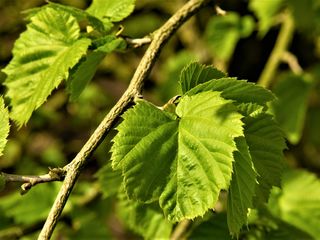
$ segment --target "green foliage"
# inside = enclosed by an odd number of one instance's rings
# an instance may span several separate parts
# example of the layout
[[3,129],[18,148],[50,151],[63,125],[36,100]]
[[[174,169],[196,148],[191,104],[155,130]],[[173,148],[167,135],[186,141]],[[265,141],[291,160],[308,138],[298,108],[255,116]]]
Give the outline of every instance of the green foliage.
[[[111,131],[92,158],[97,160],[88,164],[58,224],[54,238],[87,239],[131,238],[133,233],[148,239],[169,239],[184,219],[193,219],[181,238],[198,239],[247,239],[251,240],[272,239],[318,239],[320,235],[320,181],[318,177],[320,144],[319,131],[319,66],[312,66],[319,59],[320,5],[318,0],[301,1],[297,0],[249,0],[248,5],[224,3],[220,5],[226,11],[226,15],[212,17],[212,9],[203,9],[203,15],[186,28],[179,31],[163,50],[143,92],[145,98],[164,106],[159,107],[145,100],[138,100],[125,111],[115,133]],[[124,57],[116,54],[110,56],[111,52],[128,50],[126,39],[118,35],[140,38],[153,32],[176,8],[176,3],[167,4],[161,1],[107,0],[93,0],[88,9],[82,10],[89,3],[85,0],[65,1],[80,8],[51,3],[26,11],[26,19],[29,23],[14,45],[12,61],[5,46],[10,45],[17,28],[4,17],[0,30],[0,65],[8,64],[3,70],[0,80],[8,89],[1,88],[0,105],[0,170],[36,174],[45,170],[44,165],[60,166],[74,157],[94,128],[124,90],[136,67],[138,48]],[[45,218],[61,185],[57,183],[36,186],[23,196],[12,190],[17,185],[5,183],[9,180],[0,171],[0,191],[6,185],[0,199],[0,239],[35,239],[40,226]],[[250,81],[255,81],[262,67],[256,63],[260,56],[259,43],[269,49],[268,39],[293,15],[297,29],[292,47],[282,51],[292,51],[297,57],[277,59],[287,61],[289,68],[283,75],[282,65],[272,76],[275,95],[259,85],[232,77],[212,67],[194,62],[198,55],[202,62],[219,64],[232,75],[248,76]],[[42,104],[49,100],[35,115],[29,125],[21,129],[13,129],[8,146],[9,116],[21,127]],[[302,166],[315,173],[287,169],[283,176],[285,157],[291,166]],[[5,4],[0,1],[0,14],[11,14],[16,21],[15,8],[1,9]],[[138,8],[133,17],[126,20],[118,33],[116,24],[131,15],[136,3]],[[286,148],[284,135],[292,145],[285,156],[282,151]],[[243,63],[234,54],[236,48],[242,55]],[[269,30],[274,30],[267,38],[261,39]],[[162,92],[153,88],[162,84]],[[287,39],[281,39],[280,33],[276,44]],[[303,71],[297,65],[301,60]],[[160,101],[170,99],[165,105]],[[61,85],[67,89],[55,89]],[[111,140],[114,136],[110,155]],[[97,81],[89,84],[96,77]]]
[[229,230],[227,224],[227,218],[226,214],[222,213],[218,214],[216,214],[212,216],[206,221],[203,222],[196,227],[192,232],[188,239],[195,240],[215,239],[219,239],[230,240],[232,239],[230,235]]
[[131,14],[132,11],[134,10],[135,0],[123,0],[119,1],[109,0],[93,0],[93,1],[89,8],[87,9],[88,13],[92,14],[100,19],[108,19],[112,22],[118,22],[122,20]]
[[7,142],[7,137],[9,133],[9,116],[8,111],[5,107],[4,102],[2,97],[0,95],[0,157],[3,153],[3,151],[5,146]]
[[44,103],[52,91],[60,84],[62,80],[68,78],[70,68],[74,67],[81,58],[85,54],[91,42],[88,38],[80,38],[80,28],[75,18],[67,12],[58,11],[50,8],[46,8],[41,11],[31,18],[31,22],[27,26],[27,31],[23,33],[15,43],[13,51],[14,57],[8,66],[3,70],[8,76],[4,84],[8,87],[7,95],[11,100],[12,111],[10,116],[21,126],[26,123],[34,110]]
[[8,196],[0,199],[0,208],[1,212],[4,212],[5,216],[14,219],[15,222],[22,224],[31,224],[43,219],[47,216],[53,203],[55,197],[58,192],[59,188],[59,184],[55,183],[49,183],[46,185],[40,185],[33,189],[27,194],[22,197],[18,192]]
[[272,0],[268,1],[254,0],[250,0],[249,7],[255,14],[258,18],[259,20],[259,25],[258,23],[259,29],[259,34],[262,38],[263,37],[275,23],[277,19],[275,17],[279,12],[279,11],[283,5],[284,1],[285,0]]
[[251,16],[247,16],[241,17],[236,13],[232,12],[228,12],[228,14],[224,16],[216,16],[211,18],[207,26],[206,31],[206,38],[209,46],[214,56],[221,60],[228,61],[231,57],[233,53],[237,43],[240,38],[244,38],[249,36],[252,32],[254,28],[254,22]]
[[103,194],[103,197],[107,198],[113,196],[117,194],[122,183],[122,179],[121,172],[119,171],[114,171],[111,166],[111,163],[108,163],[99,170],[96,175],[98,178],[101,190]]
[[0,190],[1,192],[4,188],[6,184],[6,180],[2,174],[1,172],[0,174]]
[[280,128],[273,119],[271,115],[265,113],[261,113],[254,116],[248,116],[244,118],[245,128],[244,132],[254,166],[258,174],[258,184],[256,188],[256,200],[255,204],[259,204],[261,202],[266,202],[268,199],[269,193],[272,186],[280,186],[281,175],[284,167],[283,157],[283,151],[286,147],[282,132]]
[[[235,112],[235,107],[228,101],[221,98],[219,92],[206,92],[191,97],[186,96],[181,99],[176,110],[176,116],[163,112],[147,102],[139,102],[135,107],[124,114],[124,121],[118,128],[119,134],[115,137],[112,152],[113,165],[116,169],[121,168],[123,172],[125,185],[129,197],[147,202],[159,199],[160,205],[163,209],[166,216],[173,221],[179,221],[184,218],[193,218],[202,214],[216,202],[220,189],[227,189],[231,177],[232,161],[232,151],[236,149],[233,138],[242,135],[241,115]],[[143,129],[138,123],[144,121]],[[144,169],[149,169],[147,174]],[[209,191],[213,195],[207,195]]]
[[320,26],[319,22],[320,18],[320,8],[319,1],[317,0],[306,0],[302,2],[303,1],[295,0],[287,0],[287,3],[293,14],[297,28],[301,31],[305,32],[311,35],[318,35],[320,32]]
[[277,101],[273,101],[273,111],[275,115],[277,121],[285,133],[289,141],[293,144],[297,144],[301,137],[306,115],[307,109],[308,99],[313,85],[311,77],[308,75],[302,75],[284,74],[278,81],[274,88],[274,92],[278,97]]
[[[124,177],[124,185],[130,199],[138,200],[148,203],[158,200],[167,218],[171,221],[180,221],[186,218],[192,219],[203,214],[216,203],[220,191],[229,189],[228,206],[228,223],[230,231],[234,234],[238,234],[242,226],[246,223],[248,208],[252,207],[252,201],[255,195],[266,201],[270,188],[274,185],[278,187],[283,166],[282,159],[282,150],[286,147],[281,131],[273,120],[271,116],[265,113],[266,103],[274,98],[272,93],[256,85],[231,78],[219,78],[224,75],[213,68],[193,63],[183,69],[180,79],[182,89],[185,93],[178,102],[174,113],[163,111],[150,103],[144,101],[140,101],[123,115],[124,121],[117,127],[118,133],[114,139],[114,144],[111,150],[114,169],[121,169]],[[242,111],[245,117],[237,112]],[[265,194],[261,196],[260,189]],[[218,79],[212,79],[215,75]]]
[[300,170],[289,170],[283,175],[282,184],[282,191],[275,189],[272,193],[269,206],[268,206],[273,215],[303,231],[311,235],[316,240],[320,235],[320,231],[319,227],[320,223],[320,181],[314,174]]
[[137,201],[129,200],[122,188],[119,194],[119,202],[117,206],[117,211],[122,221],[133,231],[141,235],[146,239],[159,239],[157,238],[165,239],[169,239],[173,225],[170,222],[166,220],[161,212],[159,207],[155,204],[143,204]]
[[187,92],[191,89],[200,84],[208,81],[213,79],[217,79],[222,78],[226,76],[226,74],[212,67],[208,66],[208,67],[201,65],[198,63],[194,62],[186,66],[182,71],[180,77],[180,83],[182,91],[183,94]]
[[257,182],[257,174],[254,168],[249,150],[245,138],[241,137],[236,139],[237,149],[234,153],[235,162],[234,162],[232,179],[229,190],[228,196],[227,215],[228,225],[231,233],[235,234],[239,233],[241,228],[243,224],[247,222],[248,209],[254,207],[252,202],[255,192],[255,186]]

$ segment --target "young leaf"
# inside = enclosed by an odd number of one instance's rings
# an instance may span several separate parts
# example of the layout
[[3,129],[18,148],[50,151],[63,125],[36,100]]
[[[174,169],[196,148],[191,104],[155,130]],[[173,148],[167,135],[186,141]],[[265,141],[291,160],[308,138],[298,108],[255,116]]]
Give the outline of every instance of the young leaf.
[[88,13],[89,13],[96,17],[100,19],[106,18],[111,20],[111,22],[118,22],[122,20],[128,16],[133,12],[135,4],[135,0],[116,0],[118,1],[112,0],[93,0],[93,1],[89,8],[87,9]]
[[185,94],[189,96],[197,94],[201,92],[210,91],[222,91],[221,96],[226,99],[234,100],[237,104],[244,103],[256,103],[263,106],[268,102],[275,98],[272,92],[260,86],[253,83],[248,82],[245,80],[238,80],[234,78],[222,78],[213,80],[200,84],[196,86]]
[[282,180],[282,190],[272,192],[270,201],[269,208],[275,217],[282,219],[282,220],[311,235],[314,239],[318,239],[320,235],[320,180],[313,174],[309,172],[300,170],[292,170],[284,173]]
[[209,66],[202,65],[196,62],[193,62],[185,67],[182,71],[180,77],[180,83],[182,91],[183,94],[198,85],[206,82],[213,79],[217,79],[221,78],[226,77],[226,74],[213,67]]
[[233,173],[231,182],[228,194],[227,211],[227,217],[228,225],[230,232],[234,235],[238,235],[241,228],[244,224],[247,224],[247,217],[248,209],[253,207],[252,201],[255,193],[255,189],[257,174],[254,169],[251,157],[249,151],[248,146],[244,137],[236,138],[237,151],[234,152],[234,157],[235,159],[233,169]]
[[51,91],[57,87],[63,79],[67,79],[69,74],[69,69],[75,66],[86,52],[91,40],[84,38],[80,39],[80,28],[75,18],[68,13],[55,10],[51,8],[46,8],[41,11],[31,18],[31,23],[27,25],[27,29],[15,43],[13,51],[14,57],[7,67],[3,70],[8,76],[4,84],[8,87],[7,95],[11,100],[12,109],[11,116],[20,126],[28,121],[33,111],[45,102]]
[[283,154],[283,150],[287,147],[280,128],[272,118],[272,116],[265,113],[262,113],[254,116],[249,116],[244,118],[245,128],[245,136],[254,165],[255,168],[258,174],[258,184],[256,187],[256,194],[258,202],[266,202],[268,198],[270,190],[272,186],[280,186],[281,175],[284,167]]
[[9,122],[9,116],[8,111],[5,107],[3,98],[0,95],[0,156],[2,156],[4,148],[7,142],[7,138],[9,133],[9,127],[10,129]]
[[288,139],[292,144],[297,144],[300,140],[303,128],[307,110],[308,99],[310,92],[312,88],[312,79],[305,75],[302,76],[290,74],[285,74],[277,83],[274,88],[274,92],[278,97],[277,101],[274,101],[272,105],[276,120],[285,132]]
[[117,205],[117,212],[122,220],[130,229],[139,234],[143,236],[144,239],[169,239],[173,225],[167,220],[166,220],[160,208],[155,204],[144,204],[140,202],[128,199],[128,198],[123,189],[119,194],[119,201]]
[[119,132],[115,138],[112,153],[113,167],[122,168],[126,190],[130,198],[138,199],[147,203],[159,199],[160,205],[168,219],[172,221],[179,221],[185,218],[192,218],[203,215],[208,208],[214,207],[221,189],[227,189],[231,179],[233,157],[232,152],[236,149],[234,138],[243,135],[242,128],[241,115],[236,112],[235,106],[228,100],[221,98],[219,92],[206,92],[191,96],[182,97],[176,109],[176,117],[162,111],[149,103],[142,102],[126,112],[123,116],[124,120],[118,127]]

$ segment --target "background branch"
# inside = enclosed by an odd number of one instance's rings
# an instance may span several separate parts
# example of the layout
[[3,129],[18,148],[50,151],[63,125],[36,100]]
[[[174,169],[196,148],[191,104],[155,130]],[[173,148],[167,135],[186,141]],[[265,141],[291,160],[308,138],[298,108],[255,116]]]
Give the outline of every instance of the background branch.
[[169,39],[172,35],[187,19],[193,15],[203,7],[209,4],[210,0],[192,0],[188,2],[169,19],[164,25],[154,32],[152,40],[150,45],[137,68],[128,88],[116,104],[105,117],[97,128],[71,163],[64,168],[67,172],[65,179],[43,227],[41,231],[38,239],[50,239],[58,219],[77,180],[81,169],[89,159],[93,152],[101,142],[106,134],[109,132],[117,119],[124,110],[134,99],[140,95],[144,82],[152,68],[160,51],[163,46]]
[[283,55],[283,53],[287,51],[288,46],[290,43],[293,36],[294,30],[294,22],[290,13],[286,12],[283,17],[284,17],[284,19],[277,39],[275,45],[260,77],[258,81],[258,85],[259,84],[266,88],[269,88],[270,86],[276,71],[282,59]]

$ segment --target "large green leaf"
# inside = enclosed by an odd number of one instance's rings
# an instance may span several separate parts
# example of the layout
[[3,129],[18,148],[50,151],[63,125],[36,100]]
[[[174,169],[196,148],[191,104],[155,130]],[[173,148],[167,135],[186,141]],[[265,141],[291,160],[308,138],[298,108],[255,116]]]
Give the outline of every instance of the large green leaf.
[[140,202],[128,199],[123,189],[119,194],[119,200],[117,204],[117,212],[121,219],[130,229],[144,237],[144,239],[169,239],[173,225],[167,220],[165,218],[159,207],[155,204],[144,204]]
[[274,93],[278,96],[277,101],[273,101],[273,110],[277,121],[280,125],[286,134],[289,141],[294,144],[298,143],[301,137],[302,132],[306,115],[308,102],[308,98],[313,85],[312,80],[309,76],[305,75],[300,75],[286,74],[281,77],[277,83],[274,88]]
[[253,83],[248,82],[245,80],[238,80],[234,78],[221,78],[219,79],[211,80],[207,82],[200,84],[196,86],[186,93],[186,95],[193,95],[197,94],[201,92],[210,91],[220,91],[222,92],[221,96],[226,99],[234,100],[237,104],[244,103],[256,103],[262,105],[266,105],[266,103],[274,99],[272,92],[260,86]]
[[276,189],[272,192],[270,201],[269,208],[275,217],[282,219],[282,220],[311,235],[315,239],[319,239],[320,233],[320,180],[312,173],[300,170],[287,171],[283,176],[282,183],[282,190]]
[[228,225],[230,232],[235,235],[238,235],[241,228],[244,224],[247,224],[247,219],[248,209],[253,207],[252,201],[255,193],[255,189],[257,174],[254,169],[252,160],[249,151],[248,146],[244,137],[236,138],[237,151],[234,152],[234,156],[235,160],[233,168],[233,173],[231,182],[228,194],[227,211],[227,215]]
[[87,49],[91,42],[89,39],[84,38],[80,39],[80,28],[75,18],[68,13],[49,8],[46,8],[41,11],[31,18],[31,23],[27,25],[27,29],[15,43],[13,51],[13,59],[3,71],[8,75],[5,84],[8,88],[7,96],[11,99],[11,104],[12,108],[11,117],[21,125],[27,122],[34,110],[44,103],[52,91],[60,84],[63,79],[67,79],[69,74],[69,69],[78,63],[82,56],[86,54]]
[[214,56],[221,60],[228,61],[231,57],[235,49],[237,43],[240,38],[249,36],[254,28],[254,20],[249,16],[240,17],[237,13],[232,12],[228,12],[228,14],[224,16],[215,16],[211,18],[207,26],[205,35],[208,44]]
[[208,81],[213,79],[217,79],[221,78],[226,77],[226,74],[220,71],[213,67],[209,66],[202,65],[196,62],[193,62],[185,67],[182,71],[180,77],[180,83],[182,91],[182,93],[185,93],[194,87],[200,84]]
[[3,98],[0,95],[0,157],[3,153],[3,151],[5,146],[7,142],[7,138],[9,133],[9,116],[8,111],[5,107]]
[[112,153],[113,167],[122,168],[126,190],[130,198],[139,199],[147,203],[159,199],[160,205],[168,219],[174,221],[179,221],[185,218],[191,219],[204,214],[207,209],[214,207],[221,189],[227,189],[231,180],[233,156],[232,152],[237,149],[233,138],[242,136],[242,115],[238,114],[234,105],[228,100],[221,98],[219,92],[206,92],[191,96],[182,97],[176,109],[176,116],[162,111],[149,103],[141,102],[133,108],[127,111],[123,116],[124,120],[118,127],[119,132],[115,138]]
[[272,116],[265,113],[261,113],[253,116],[244,117],[245,129],[245,136],[254,165],[255,168],[258,174],[258,184],[256,188],[256,198],[259,202],[263,202],[267,201],[271,187],[274,186],[280,186],[281,177],[284,166],[283,155],[283,151],[286,147],[285,141],[281,129],[272,118]]
[[92,4],[90,6],[87,10],[89,13],[99,18],[105,18],[109,19],[113,22],[118,22],[122,20],[131,14],[134,9],[135,4],[135,0],[116,0],[118,1],[112,0],[93,0]]

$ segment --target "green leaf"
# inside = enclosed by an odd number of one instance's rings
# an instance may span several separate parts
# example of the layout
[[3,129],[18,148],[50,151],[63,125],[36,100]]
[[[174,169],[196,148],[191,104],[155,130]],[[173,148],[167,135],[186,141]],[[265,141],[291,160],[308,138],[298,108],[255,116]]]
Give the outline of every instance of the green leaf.
[[202,215],[210,208],[214,207],[221,189],[227,189],[231,180],[233,156],[232,152],[236,149],[234,138],[242,135],[242,115],[238,114],[235,107],[231,102],[220,97],[220,92],[206,92],[191,96],[182,97],[176,109],[176,116],[162,111],[149,103],[141,102],[123,115],[124,120],[118,127],[119,132],[114,139],[114,144],[111,150],[114,168],[122,168],[126,190],[130,198],[136,199],[146,202],[151,202],[159,199],[160,205],[168,219],[172,221],[179,221],[185,218],[191,219]]
[[186,66],[182,71],[180,77],[180,83],[182,91],[183,94],[198,85],[206,82],[213,79],[217,79],[221,78],[226,77],[226,74],[213,67],[209,66],[202,65],[196,62],[193,62]]
[[172,223],[166,220],[160,208],[155,204],[144,204],[137,201],[129,200],[125,193],[123,189],[119,194],[119,200],[117,206],[117,212],[124,223],[133,231],[143,236],[144,239],[169,239],[172,229]]
[[89,13],[101,19],[104,18],[110,19],[113,22],[118,22],[122,20],[128,16],[133,12],[135,4],[135,0],[116,0],[118,1],[110,0],[93,0],[92,3],[88,9],[87,8],[88,13]]
[[207,26],[205,34],[207,42],[214,56],[221,60],[228,61],[231,57],[233,53],[237,43],[240,38],[244,37],[248,37],[254,29],[254,20],[249,16],[241,17],[236,13],[232,12],[228,12],[228,14],[224,16],[216,16],[211,18]]
[[120,38],[116,38],[116,37],[112,35],[108,35],[103,37],[96,42],[95,41],[96,45],[99,41],[99,45],[97,47],[96,51],[98,51],[106,53],[110,53],[116,50],[124,50],[126,47],[126,42],[124,39]]
[[297,144],[301,137],[306,115],[309,96],[313,85],[312,80],[308,75],[302,75],[284,74],[274,87],[274,92],[278,97],[276,101],[274,101],[272,105],[274,114],[277,121],[285,133],[287,138],[293,144]]
[[284,173],[282,180],[282,191],[275,189],[271,195],[271,201],[273,204],[269,204],[268,207],[275,217],[282,219],[282,220],[311,235],[314,239],[318,239],[320,235],[320,180],[313,174],[309,172],[300,170],[291,170]]
[[5,108],[5,106],[3,98],[0,95],[0,156],[2,156],[4,148],[6,145],[10,127],[9,122],[9,116],[7,108]]
[[234,152],[234,157],[235,159],[233,169],[233,173],[231,182],[228,194],[227,209],[227,215],[228,225],[230,232],[234,235],[238,235],[242,226],[247,223],[247,219],[248,209],[253,207],[252,201],[255,193],[255,189],[257,174],[253,166],[253,164],[248,147],[248,146],[244,137],[236,138],[237,151]]
[[269,193],[272,186],[280,186],[281,175],[284,167],[284,160],[283,151],[286,147],[285,141],[282,134],[280,127],[276,124],[271,115],[263,113],[253,116],[244,117],[245,129],[245,136],[254,165],[255,168],[258,174],[258,184],[256,187],[256,199],[260,202],[266,202],[269,196]]
[[121,176],[121,171],[117,170],[113,170],[110,163],[108,163],[99,170],[96,175],[98,178],[99,184],[102,191],[104,197],[107,198],[111,196],[116,195],[119,191],[121,185],[123,181],[122,174]]
[[99,64],[105,56],[105,53],[95,51],[90,53],[89,53],[83,61],[82,61],[71,71],[71,75],[67,82],[67,89],[70,94],[70,100],[73,101],[77,100],[80,95],[84,89],[94,76],[94,74],[95,74]]
[[180,77],[182,69],[192,61],[196,60],[196,56],[194,52],[183,50],[175,54],[166,61],[165,61],[160,70],[163,76],[163,80],[158,88],[159,90],[159,97],[163,102],[167,102],[172,96],[177,96],[175,95],[181,94],[181,84],[180,87],[177,80]]
[[263,106],[268,102],[275,98],[272,92],[260,86],[253,83],[248,82],[245,80],[238,80],[234,78],[220,78],[222,79],[211,80],[202,84],[200,84],[190,90],[185,94],[190,96],[197,94],[201,92],[210,91],[220,91],[222,92],[221,96],[226,99],[234,100],[237,104],[244,103],[256,103]]
[[60,84],[63,79],[67,79],[69,74],[69,69],[73,67],[78,63],[82,56],[86,54],[87,49],[92,42],[88,39],[80,39],[80,28],[75,18],[66,12],[61,12],[47,7],[31,18],[31,23],[27,25],[27,29],[15,43],[13,51],[14,57],[7,67],[3,70],[8,76],[4,84],[8,87],[7,95],[11,100],[12,111],[11,118],[17,122],[20,126],[28,121],[33,111],[42,105],[53,90]]
[[51,8],[58,11],[63,12],[65,12],[71,15],[76,18],[78,22],[82,22],[82,24],[86,24],[101,32],[102,33],[109,30],[109,28],[105,29],[104,23],[102,21],[86,12],[87,11],[70,6],[68,6],[51,2],[49,2],[49,3],[41,7],[29,9],[23,12],[28,15],[27,16],[28,21],[29,20],[45,8]]
[[189,238],[187,239],[194,240],[202,240],[213,239],[230,240],[232,239],[229,232],[227,222],[227,217],[225,213],[218,213],[220,214],[216,214],[209,219],[209,220],[202,223],[193,230]]
[[284,1],[282,0],[271,0],[267,1],[259,0],[250,0],[249,7],[255,14],[259,20],[258,24],[259,30],[259,35],[262,37],[267,33],[272,26],[272,25],[276,23],[276,21],[275,17],[283,5]]

